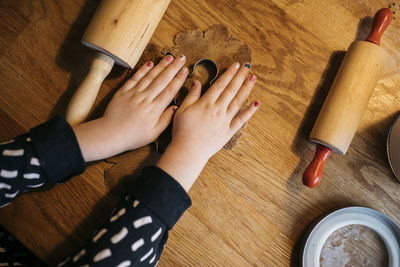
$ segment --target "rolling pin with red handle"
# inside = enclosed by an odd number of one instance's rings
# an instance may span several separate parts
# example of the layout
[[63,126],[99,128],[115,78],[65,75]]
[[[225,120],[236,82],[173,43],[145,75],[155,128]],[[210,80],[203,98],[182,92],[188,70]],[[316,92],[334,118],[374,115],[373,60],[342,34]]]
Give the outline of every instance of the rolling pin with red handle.
[[72,125],[76,125],[84,121],[92,108],[102,83],[116,63],[126,68],[133,68],[138,61],[154,32],[169,4],[171,0],[103,0],[100,4],[85,33],[82,39],[83,44],[97,51],[94,59],[88,74],[72,98],[66,112],[66,119]]
[[380,47],[380,38],[393,19],[391,10],[385,7],[377,12],[374,18],[372,29],[365,41],[356,41],[351,44],[342,63],[316,121],[309,137],[310,141],[316,143],[317,147],[315,157],[305,171],[302,178],[303,184],[309,187],[315,187],[320,182],[324,166],[326,161],[332,153],[336,153],[344,155],[347,151],[354,136],[360,121],[375,88],[386,58],[386,51]]

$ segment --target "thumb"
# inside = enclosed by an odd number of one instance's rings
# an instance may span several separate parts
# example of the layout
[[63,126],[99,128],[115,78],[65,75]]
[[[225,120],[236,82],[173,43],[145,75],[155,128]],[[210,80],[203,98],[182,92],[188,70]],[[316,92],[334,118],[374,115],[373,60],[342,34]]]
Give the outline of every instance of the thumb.
[[201,92],[201,84],[199,81],[195,80],[193,83],[192,87],[189,91],[188,95],[185,98],[181,106],[180,105],[180,110],[184,110],[188,107],[196,102],[200,98]]
[[168,108],[162,113],[156,126],[156,129],[157,133],[161,134],[168,126],[171,122],[175,112],[177,108],[177,106],[171,106]]

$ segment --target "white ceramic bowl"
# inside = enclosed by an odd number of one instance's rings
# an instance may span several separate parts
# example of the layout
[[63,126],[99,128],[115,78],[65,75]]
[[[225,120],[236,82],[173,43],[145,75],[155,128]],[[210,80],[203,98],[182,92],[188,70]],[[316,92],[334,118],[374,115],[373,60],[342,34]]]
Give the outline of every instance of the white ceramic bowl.
[[385,245],[388,253],[388,267],[400,267],[400,227],[390,218],[382,213],[372,209],[363,207],[349,207],[347,208],[339,209],[327,215],[314,226],[306,237],[303,247],[302,254],[302,267],[320,267],[320,255],[325,242],[333,232],[345,226],[354,224],[366,226],[377,233],[380,237]]

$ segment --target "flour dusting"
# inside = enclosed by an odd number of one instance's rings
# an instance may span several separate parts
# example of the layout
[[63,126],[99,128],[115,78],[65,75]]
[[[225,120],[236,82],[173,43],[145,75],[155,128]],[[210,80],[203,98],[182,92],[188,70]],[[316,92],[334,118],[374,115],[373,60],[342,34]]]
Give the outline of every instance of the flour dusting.
[[324,267],[381,267],[387,266],[387,250],[381,238],[372,230],[362,225],[349,225],[336,230],[327,240],[322,249],[320,257],[320,266]]

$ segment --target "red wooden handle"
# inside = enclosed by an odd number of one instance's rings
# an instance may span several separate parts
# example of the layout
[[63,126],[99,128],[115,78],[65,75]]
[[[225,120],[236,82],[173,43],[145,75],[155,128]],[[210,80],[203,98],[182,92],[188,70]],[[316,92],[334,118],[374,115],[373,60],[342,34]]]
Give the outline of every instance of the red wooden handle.
[[303,184],[311,188],[312,188],[318,185],[322,177],[323,170],[325,165],[326,161],[332,153],[331,149],[322,145],[317,145],[316,152],[314,157],[312,161],[303,174],[302,178]]
[[375,14],[371,31],[369,35],[366,39],[365,41],[367,41],[380,45],[381,38],[384,32],[390,24],[392,20],[393,15],[391,10],[388,8],[382,8]]

